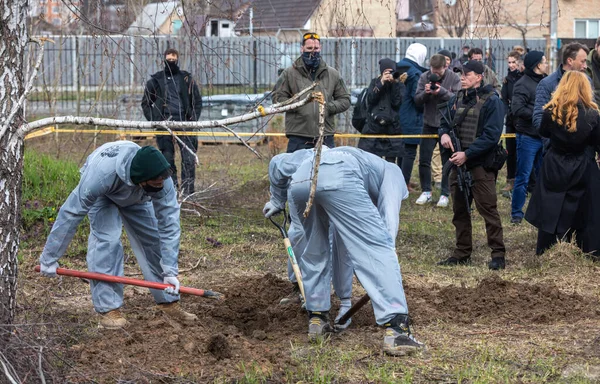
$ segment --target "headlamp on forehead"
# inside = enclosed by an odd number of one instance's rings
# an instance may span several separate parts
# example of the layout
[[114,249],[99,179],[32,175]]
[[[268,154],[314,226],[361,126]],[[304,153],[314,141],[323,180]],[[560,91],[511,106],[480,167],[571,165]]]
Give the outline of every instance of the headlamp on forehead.
[[303,40],[314,39],[319,40],[320,42],[320,38],[318,34],[312,32],[308,32],[303,35]]

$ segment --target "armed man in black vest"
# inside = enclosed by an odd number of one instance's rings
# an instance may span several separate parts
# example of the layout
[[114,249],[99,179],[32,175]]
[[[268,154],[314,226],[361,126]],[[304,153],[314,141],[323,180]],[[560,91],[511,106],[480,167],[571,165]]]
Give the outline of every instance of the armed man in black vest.
[[[462,66],[461,81],[462,90],[441,109],[443,117],[440,124],[439,134],[441,145],[454,152],[449,161],[453,166],[449,178],[453,205],[453,221],[456,231],[456,246],[451,257],[437,264],[446,266],[470,264],[472,249],[472,228],[470,212],[470,204],[473,199],[478,211],[485,221],[488,245],[491,249],[492,259],[487,266],[492,270],[505,269],[505,250],[502,225],[497,208],[496,183],[497,171],[494,157],[503,128],[504,106],[493,86],[483,84],[484,65],[480,61],[470,60]],[[470,173],[470,186],[458,182],[457,171],[461,166],[461,174]],[[453,143],[451,135],[458,141]]]

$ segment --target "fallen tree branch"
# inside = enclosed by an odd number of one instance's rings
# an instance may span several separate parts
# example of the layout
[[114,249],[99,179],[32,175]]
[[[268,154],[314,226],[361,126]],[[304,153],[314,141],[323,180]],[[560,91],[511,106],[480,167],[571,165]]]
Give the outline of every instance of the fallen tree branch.
[[220,127],[226,130],[231,133],[245,146],[252,152],[260,159],[264,158],[255,150],[247,144],[247,142],[242,139],[238,134],[228,127],[224,125]]
[[4,374],[11,384],[20,384],[21,382],[17,375],[15,370],[14,368],[7,359],[4,354],[0,352],[0,364],[2,367]]
[[[29,80],[27,84],[23,93],[16,104],[13,107],[7,119],[4,124],[0,130],[0,139],[4,135],[8,127],[18,111],[23,105],[25,101],[27,96],[31,91],[34,81],[37,76],[38,70],[42,63],[44,55],[44,43],[47,41],[54,43],[54,41],[47,38],[44,37],[40,38],[30,38],[29,42],[34,42],[39,46],[39,50],[37,59],[35,63]],[[21,135],[22,126],[17,132],[17,136],[22,136]]]
[[[103,118],[72,116],[59,116],[44,118],[22,125],[18,132],[22,139],[28,133],[48,126],[68,124],[77,125],[94,125],[110,127],[128,128],[132,128],[141,130],[146,129],[168,128],[176,130],[191,129],[197,129],[220,128],[266,116],[286,112],[300,107],[307,104],[313,100],[309,98],[304,99],[284,106],[273,106],[234,117],[218,120],[195,122],[165,121],[143,121],[121,120],[107,118]],[[313,83],[310,88],[316,86]]]
[[46,384],[45,376],[44,376],[42,364],[42,354],[43,348],[44,347],[40,346],[39,351],[38,368],[39,372],[40,380],[42,384]]
[[309,197],[303,216],[306,218],[309,214],[312,207],[313,202],[317,184],[319,167],[321,155],[322,146],[324,138],[325,116],[325,103],[319,103],[319,137],[315,146],[315,154],[313,168],[313,173],[312,177]]

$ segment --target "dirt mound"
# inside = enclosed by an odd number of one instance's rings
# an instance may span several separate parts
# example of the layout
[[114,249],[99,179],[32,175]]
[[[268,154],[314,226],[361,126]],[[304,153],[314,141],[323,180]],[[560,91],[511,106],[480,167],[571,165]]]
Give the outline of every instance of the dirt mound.
[[[151,373],[178,372],[187,377],[196,377],[201,382],[238,372],[243,362],[254,361],[258,369],[276,373],[293,363],[290,354],[289,343],[307,343],[305,335],[307,322],[306,313],[297,304],[279,305],[279,299],[291,291],[291,284],[271,274],[256,277],[237,277],[212,288],[225,294],[225,300],[219,301],[186,296],[182,302],[185,309],[198,315],[199,320],[196,325],[186,327],[173,322],[158,311],[147,309],[154,305],[148,294],[130,297],[124,311],[131,324],[126,331],[104,331],[92,334],[89,340],[71,349],[71,356],[81,368],[97,367],[92,377],[101,377],[109,381],[117,377],[126,377],[130,380],[147,379]],[[411,315],[416,325],[442,321],[470,324],[548,323],[599,317],[597,301],[577,295],[565,294],[552,285],[532,285],[505,281],[495,276],[482,280],[475,288],[448,287],[405,287]],[[366,305],[354,318],[352,327],[367,332],[378,332],[370,305]],[[136,367],[152,367],[149,371],[140,371]],[[334,318],[337,309],[334,305],[331,313]],[[111,374],[104,378],[103,372]],[[79,379],[73,376],[72,381]]]
[[[588,318],[600,318],[600,303],[596,300],[576,294],[567,294],[562,292],[554,285],[535,285],[506,281],[497,276],[493,276],[484,279],[474,288],[451,286],[436,289],[405,286],[410,315],[415,324],[426,324],[438,321],[444,321],[462,323],[499,324],[550,323],[565,321],[575,321]],[[376,324],[371,309],[368,305],[353,318],[356,325],[363,326]]]

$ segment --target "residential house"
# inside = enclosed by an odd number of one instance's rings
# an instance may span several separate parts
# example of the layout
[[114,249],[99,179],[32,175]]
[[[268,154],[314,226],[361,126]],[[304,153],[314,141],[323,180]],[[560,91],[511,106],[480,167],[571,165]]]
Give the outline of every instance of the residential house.
[[252,34],[258,36],[276,36],[283,41],[297,41],[301,33],[308,31],[313,31],[324,37],[358,36],[363,37],[396,37],[396,12],[397,0],[308,0],[298,2],[294,2],[287,0],[253,0],[236,24],[235,30],[242,35]]
[[[550,0],[486,0],[482,1],[466,0],[432,0],[436,2],[437,35],[469,38],[471,35],[475,38],[497,37],[526,39],[531,38],[543,38],[549,35],[550,21]],[[600,34],[600,9],[598,0],[557,0],[558,8],[557,37],[566,39],[577,38],[597,38]],[[490,8],[494,8],[494,12],[490,12]]]

